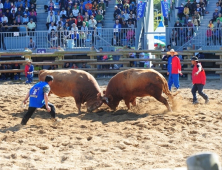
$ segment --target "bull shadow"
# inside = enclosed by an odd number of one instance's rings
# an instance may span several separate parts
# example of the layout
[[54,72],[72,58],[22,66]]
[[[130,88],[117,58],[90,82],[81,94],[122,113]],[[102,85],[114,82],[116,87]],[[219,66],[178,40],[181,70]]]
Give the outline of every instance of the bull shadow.
[[82,120],[87,120],[93,122],[100,122],[104,124],[106,123],[113,122],[118,122],[133,121],[137,120],[141,118],[147,117],[149,115],[148,113],[140,114],[135,113],[127,110],[121,110],[113,111],[106,109],[99,109],[95,111],[90,113],[86,112],[82,112],[81,114],[74,113],[66,114],[66,115],[58,113],[57,116],[62,119],[65,119],[71,117],[76,117]]

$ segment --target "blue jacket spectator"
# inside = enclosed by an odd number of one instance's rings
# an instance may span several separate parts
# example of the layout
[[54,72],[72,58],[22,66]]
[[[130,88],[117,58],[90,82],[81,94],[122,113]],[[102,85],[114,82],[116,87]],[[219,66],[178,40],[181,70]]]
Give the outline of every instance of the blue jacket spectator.
[[118,6],[115,6],[115,10],[113,15],[114,19],[116,19],[118,15],[122,14],[121,13],[120,9],[118,9]]
[[7,9],[11,9],[11,2],[10,4],[9,0],[7,0],[4,4],[4,9],[6,10]]
[[23,4],[23,2],[24,1],[18,0],[18,3],[17,1],[15,5],[17,8],[20,7],[20,4]]
[[184,14],[183,15],[184,7],[182,3],[181,6],[182,7],[175,7],[175,9],[178,9],[178,16],[180,19],[181,21],[182,19],[182,18]]
[[131,10],[129,11],[134,11],[135,12],[136,11],[136,7],[134,2],[133,1],[130,5],[129,9]]
[[118,5],[117,3],[117,7],[122,11],[123,9],[123,5],[120,0]]

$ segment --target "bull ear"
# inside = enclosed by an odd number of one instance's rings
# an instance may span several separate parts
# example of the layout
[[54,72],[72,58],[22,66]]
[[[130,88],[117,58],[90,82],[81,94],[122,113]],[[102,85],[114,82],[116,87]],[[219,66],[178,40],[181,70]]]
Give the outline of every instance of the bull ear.
[[108,98],[110,101],[113,101],[113,99],[112,95],[109,95]]
[[97,99],[101,99],[101,93],[98,93],[97,95]]
[[106,92],[106,90],[104,90],[103,93],[104,95]]

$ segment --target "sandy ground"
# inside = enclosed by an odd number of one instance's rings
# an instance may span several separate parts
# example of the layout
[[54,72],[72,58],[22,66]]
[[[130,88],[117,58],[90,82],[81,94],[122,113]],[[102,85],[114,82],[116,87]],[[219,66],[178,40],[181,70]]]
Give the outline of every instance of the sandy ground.
[[[222,110],[221,81],[208,81],[204,91],[209,95],[210,101],[208,105],[204,105],[204,100],[199,98],[200,104],[195,106],[191,104],[192,98],[190,90],[191,86],[191,82],[183,80],[181,82],[181,93],[176,97],[177,105],[173,112],[168,112],[165,106],[151,97],[137,98],[137,105],[127,112],[125,104],[122,101],[116,112],[112,112],[105,104],[93,113],[86,113],[86,106],[82,107],[83,114],[79,115],[73,98],[60,98],[54,95],[50,96],[50,101],[55,104],[57,111],[57,116],[63,121],[56,125],[50,121],[50,117],[48,113],[40,109],[32,116],[27,125],[20,128],[18,125],[27,110],[20,107],[22,101],[30,86],[14,82],[0,82],[0,169],[69,169],[82,169],[86,170],[103,169],[113,170],[114,169],[124,169],[131,170],[186,166],[185,161],[188,156],[203,151],[212,151],[222,156]],[[98,80],[102,90],[106,87],[108,80]]]

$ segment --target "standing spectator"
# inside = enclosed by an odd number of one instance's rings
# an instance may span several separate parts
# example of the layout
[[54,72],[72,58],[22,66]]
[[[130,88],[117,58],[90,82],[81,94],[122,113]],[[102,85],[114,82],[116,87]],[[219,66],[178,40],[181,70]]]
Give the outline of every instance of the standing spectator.
[[128,26],[125,20],[124,22],[123,20],[123,24],[121,26],[121,37],[124,37],[122,38],[126,37],[127,29],[128,31]]
[[72,36],[73,41],[74,39],[74,43],[76,47],[79,47],[80,43],[79,43],[80,41],[80,37],[78,32],[76,31],[75,30],[73,35]]
[[200,26],[200,16],[198,12],[196,11],[194,11],[194,15],[198,22],[198,26]]
[[212,40],[212,30],[208,25],[207,33],[206,31],[207,41],[207,46],[210,45],[210,44]]
[[117,38],[115,34],[112,39],[112,43],[111,41],[112,46],[120,46],[120,42],[118,36]]
[[58,42],[58,36],[54,29],[51,29],[50,37],[51,47],[52,48],[54,49],[57,48]]
[[27,62],[25,68],[25,76],[27,77],[26,84],[32,83],[33,79],[33,75],[34,67],[31,63],[31,60],[27,60]]
[[191,91],[193,96],[193,104],[198,104],[198,101],[196,95],[197,90],[199,94],[199,95],[204,98],[205,102],[206,105],[209,101],[209,100],[208,96],[204,93],[202,92],[203,90],[203,88],[206,83],[206,77],[204,69],[202,67],[201,63],[198,62],[198,58],[197,57],[193,57],[191,60],[192,66],[193,64],[192,77],[192,82],[193,86]]
[[220,20],[221,19],[217,19],[217,23],[215,24],[214,28],[219,29],[221,29],[221,25],[222,27]]
[[214,26],[214,23],[213,25],[212,20],[210,20],[208,26],[209,27],[213,30]]
[[168,68],[167,75],[169,75],[168,83],[169,89],[171,92],[171,88],[174,83],[175,88],[178,89],[180,85],[179,84],[179,74],[182,75],[181,68],[181,66],[179,58],[175,55],[179,54],[173,50],[175,49],[171,49],[170,52],[168,52],[166,53],[172,57],[169,57],[168,62]]
[[218,20],[219,19],[222,24],[222,14],[220,12],[219,15],[217,19]]
[[180,7],[175,7],[175,9],[178,9],[178,16],[180,19],[181,21],[182,19],[182,18],[184,14],[183,15],[184,10],[184,6],[182,2]]
[[213,35],[213,41],[214,45],[218,45],[218,43],[217,43],[219,40],[219,45],[221,45],[221,30],[219,29],[214,28],[212,33]]
[[122,14],[121,13],[120,8],[119,10],[117,6],[115,6],[114,15],[113,13],[114,20],[117,19],[118,15]]
[[132,46],[132,41],[133,43],[135,33],[133,29],[129,29],[128,28],[126,38],[128,43],[129,43],[129,41]]
[[192,16],[192,22],[195,28],[195,31],[197,31],[198,25],[198,20],[194,17],[196,16]]
[[113,28],[114,28],[114,36],[115,34],[118,38],[119,36],[119,35],[121,32],[121,24],[119,24],[119,20],[116,20],[116,21]]
[[35,43],[32,38],[31,36],[28,46],[29,49],[34,50],[36,49]]
[[50,24],[48,31],[48,34],[50,34],[52,29],[56,31],[57,29],[57,28],[54,24],[54,22],[51,22],[51,26]]
[[80,36],[79,34],[80,38],[80,45],[81,47],[85,47],[86,36],[86,32],[80,31]]
[[92,14],[90,18],[91,18],[89,21],[89,30],[94,30],[96,28],[97,22],[94,18],[94,16]]
[[179,33],[180,29],[182,26],[182,25],[179,21],[178,19],[174,25],[175,30]]

